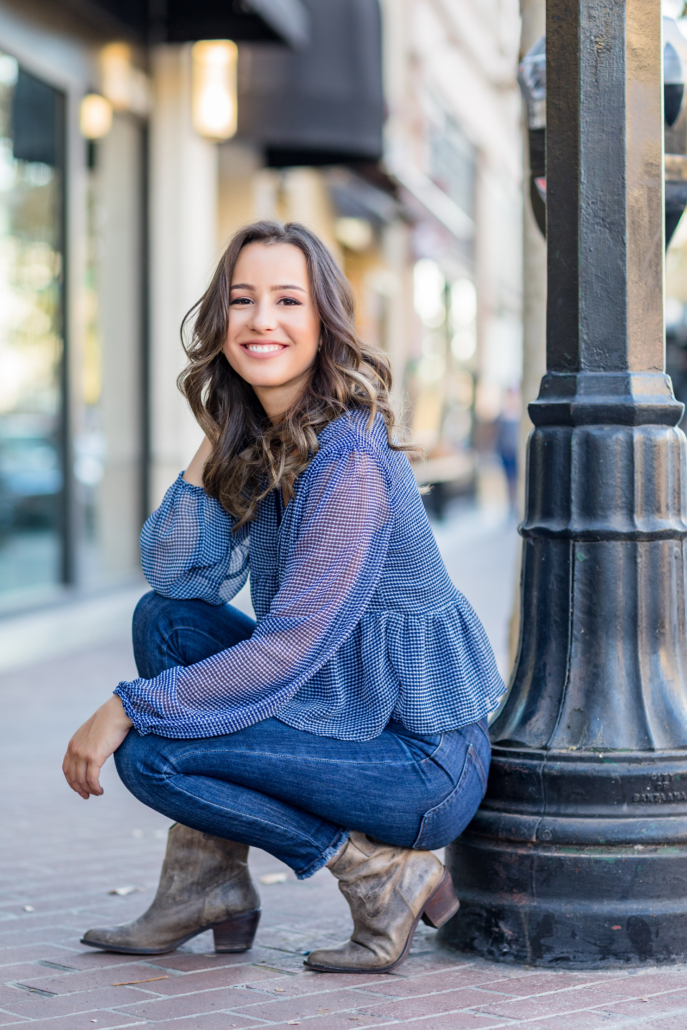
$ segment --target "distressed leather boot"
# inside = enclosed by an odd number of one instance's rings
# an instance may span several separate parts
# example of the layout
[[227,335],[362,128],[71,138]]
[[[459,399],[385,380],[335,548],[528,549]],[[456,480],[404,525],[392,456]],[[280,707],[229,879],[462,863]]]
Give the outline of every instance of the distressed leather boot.
[[309,968],[321,971],[347,973],[370,972],[389,972],[406,958],[415,930],[421,917],[426,924],[438,928],[456,912],[459,906],[450,875],[432,852],[386,845],[358,832],[351,832],[347,843],[329,868],[339,882],[339,889],[348,901],[354,924],[354,931],[349,941],[333,949],[319,949],[310,953],[304,964]]
[[148,911],[131,923],[89,930],[81,940],[83,944],[119,953],[155,955],[172,951],[193,937],[209,929],[213,929],[215,952],[243,952],[251,947],[260,917],[260,900],[247,867],[248,846],[205,834],[177,823],[170,827],[165,858],[156,895]]

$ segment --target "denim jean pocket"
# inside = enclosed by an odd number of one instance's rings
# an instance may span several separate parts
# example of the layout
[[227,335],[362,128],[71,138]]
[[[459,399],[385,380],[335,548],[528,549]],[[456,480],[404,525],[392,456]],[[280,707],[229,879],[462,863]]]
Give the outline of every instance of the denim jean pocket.
[[475,749],[470,745],[467,750],[465,761],[459,780],[452,792],[440,803],[426,812],[422,820],[413,848],[431,850],[443,847],[459,836],[472,819],[479,806],[486,790],[487,776],[483,765]]

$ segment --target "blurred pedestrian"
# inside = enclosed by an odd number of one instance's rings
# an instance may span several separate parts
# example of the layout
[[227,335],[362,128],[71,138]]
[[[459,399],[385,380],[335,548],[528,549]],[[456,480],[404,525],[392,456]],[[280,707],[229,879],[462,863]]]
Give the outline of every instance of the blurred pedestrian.
[[[388,971],[405,957],[419,919],[441,926],[459,907],[449,875],[432,851],[449,843],[469,823],[484,794],[490,756],[486,719],[504,690],[489,643],[473,609],[451,583],[438,552],[403,444],[396,443],[387,359],[357,339],[351,289],[326,248],[309,230],[296,224],[258,223],[241,230],[231,242],[206,293],[190,314],[195,320],[181,387],[207,437],[142,531],[143,566],[153,590],[140,601],[134,617],[134,647],[140,678],[126,683],[72,737],[63,766],[69,784],[84,798],[102,793],[98,770],[113,751],[121,778],[136,798],[179,822],[171,830],[158,893],[150,909],[130,925],[91,929],[82,940],[93,946],[126,953],[159,954],[212,927],[219,952],[250,948],[259,918],[259,900],[246,866],[248,845],[261,847],[289,865],[302,880],[327,865],[350,904],[355,929],[350,942],[309,954],[308,968],[343,972]],[[257,623],[228,605],[249,575]]]
[[516,514],[517,506],[517,489],[519,434],[521,411],[520,399],[518,391],[509,388],[504,398],[501,412],[497,420],[496,433],[496,449],[501,461],[506,479],[511,512]]

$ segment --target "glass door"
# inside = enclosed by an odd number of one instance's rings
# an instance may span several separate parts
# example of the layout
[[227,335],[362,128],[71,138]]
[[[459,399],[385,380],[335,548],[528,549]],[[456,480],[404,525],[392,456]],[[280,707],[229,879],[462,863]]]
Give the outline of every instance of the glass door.
[[20,67],[14,57],[0,52],[0,597],[57,584],[66,578],[64,545],[63,338],[64,95]]

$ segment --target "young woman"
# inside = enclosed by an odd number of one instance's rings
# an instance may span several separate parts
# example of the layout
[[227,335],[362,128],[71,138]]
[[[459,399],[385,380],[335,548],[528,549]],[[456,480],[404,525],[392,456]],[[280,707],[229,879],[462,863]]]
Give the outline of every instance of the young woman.
[[[198,306],[181,387],[207,437],[145,526],[142,535],[143,568],[153,591],[143,597],[134,614],[133,637],[140,680],[120,683],[114,694],[71,739],[63,767],[68,782],[83,798],[100,794],[99,769],[113,751],[122,782],[144,803],[174,820],[158,892],[151,908],[133,924],[89,930],[83,943],[120,952],[157,955],[212,927],[217,950],[238,951],[251,946],[259,916],[259,900],[246,868],[248,845],[261,847],[289,865],[302,880],[328,865],[350,905],[355,931],[347,944],[310,953],[305,964],[312,969],[345,972],[390,970],[406,956],[419,918],[438,927],[459,908],[451,880],[432,851],[450,843],[470,821],[484,794],[490,757],[486,718],[504,690],[487,637],[471,607],[450,581],[436,547],[404,448],[395,442],[387,361],[356,337],[351,289],[323,243],[302,225],[260,222],[242,229],[232,240]],[[228,605],[249,576],[256,623]]]

